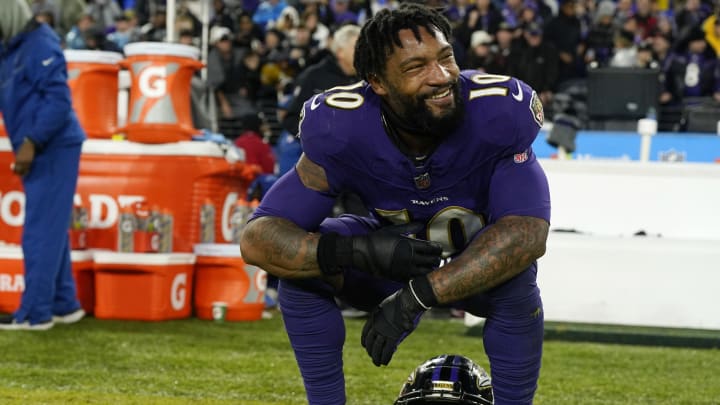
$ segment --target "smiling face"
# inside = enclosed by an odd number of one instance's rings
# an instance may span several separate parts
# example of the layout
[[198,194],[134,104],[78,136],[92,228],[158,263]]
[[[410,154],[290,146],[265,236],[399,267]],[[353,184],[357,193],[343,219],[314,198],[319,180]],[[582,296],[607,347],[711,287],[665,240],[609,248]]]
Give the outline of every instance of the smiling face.
[[445,135],[461,121],[463,111],[458,79],[460,70],[456,63],[451,46],[443,34],[436,29],[429,33],[425,28],[419,27],[420,42],[410,29],[401,29],[398,34],[402,47],[394,47],[391,55],[387,58],[384,78],[371,77],[370,82],[374,91],[384,99],[396,114],[405,121],[414,125],[424,132],[412,135],[440,137]]

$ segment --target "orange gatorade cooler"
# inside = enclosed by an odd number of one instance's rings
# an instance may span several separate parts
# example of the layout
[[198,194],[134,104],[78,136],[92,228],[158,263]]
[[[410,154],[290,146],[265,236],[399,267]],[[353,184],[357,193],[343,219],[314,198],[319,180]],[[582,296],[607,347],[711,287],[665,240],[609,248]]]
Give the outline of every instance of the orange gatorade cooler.
[[188,45],[156,42],[135,42],[125,46],[124,51],[127,58],[120,64],[130,72],[131,86],[129,93],[129,107],[126,127],[124,129],[129,140],[144,143],[162,143],[188,140],[199,131],[193,127],[190,99],[191,78],[194,72],[203,66],[199,59],[199,49]]
[[249,321],[261,319],[264,306],[264,296],[267,280],[266,272],[257,267],[245,263],[241,258],[239,246],[235,244],[195,244],[196,261],[194,305],[196,316],[201,319],[213,320],[212,311],[213,302],[227,302],[226,321]]
[[118,91],[118,75],[120,68],[119,64],[123,58],[122,54],[115,52],[83,50],[65,50],[64,53],[67,65],[68,77],[68,85],[71,91],[73,107],[84,130],[89,138],[110,138],[117,131]]
[[[18,307],[25,287],[24,278],[24,265],[22,249],[19,245],[0,245],[0,312],[14,312]],[[94,304],[94,290],[92,253],[84,251],[72,251],[71,255],[73,276],[76,282],[77,296],[83,309],[91,314]]]
[[14,311],[19,307],[21,296],[25,286],[24,279],[24,270],[23,255],[21,247],[17,245],[0,245],[0,313],[10,313]]
[[118,319],[155,321],[188,318],[191,313],[191,295],[195,256],[189,253],[136,253],[96,252],[94,256],[95,268],[95,317],[99,319]]
[[82,307],[87,314],[93,314],[95,303],[95,289],[94,272],[93,255],[90,251],[74,250],[71,253],[73,275],[76,282],[76,293]]

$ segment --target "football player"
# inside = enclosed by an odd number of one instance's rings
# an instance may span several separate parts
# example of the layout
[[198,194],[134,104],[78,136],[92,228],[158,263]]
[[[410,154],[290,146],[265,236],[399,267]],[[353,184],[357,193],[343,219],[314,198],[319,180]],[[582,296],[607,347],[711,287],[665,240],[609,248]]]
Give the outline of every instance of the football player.
[[[340,296],[355,308],[372,311],[359,339],[376,366],[387,365],[403,339],[414,330],[426,310],[437,305],[449,305],[486,318],[483,343],[491,365],[496,404],[532,404],[541,365],[543,334],[543,308],[536,280],[536,260],[544,254],[550,219],[550,199],[546,177],[530,147],[543,123],[543,109],[537,94],[524,83],[512,77],[459,70],[452,51],[450,24],[441,14],[424,6],[406,3],[395,10],[381,10],[364,25],[356,46],[354,63],[362,82],[328,90],[304,102],[299,132],[304,150],[298,164],[271,188],[245,230],[240,244],[244,260],[280,277],[279,300],[285,326],[302,375],[309,404],[337,405],[346,403],[342,356],[346,327],[333,297]],[[345,190],[359,195],[373,218],[347,216],[327,220],[336,196]]]

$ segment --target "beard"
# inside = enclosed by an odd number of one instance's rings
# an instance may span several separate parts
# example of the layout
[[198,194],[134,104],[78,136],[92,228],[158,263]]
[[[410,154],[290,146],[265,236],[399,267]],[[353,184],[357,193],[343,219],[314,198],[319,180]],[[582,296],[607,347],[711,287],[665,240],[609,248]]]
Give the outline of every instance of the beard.
[[445,138],[459,126],[464,117],[464,101],[461,96],[459,80],[456,80],[451,87],[453,94],[453,106],[449,108],[439,116],[434,115],[424,101],[433,94],[427,94],[411,96],[403,94],[396,90],[391,93],[395,94],[393,104],[400,107],[396,110],[396,116],[412,134],[420,137],[438,140]]

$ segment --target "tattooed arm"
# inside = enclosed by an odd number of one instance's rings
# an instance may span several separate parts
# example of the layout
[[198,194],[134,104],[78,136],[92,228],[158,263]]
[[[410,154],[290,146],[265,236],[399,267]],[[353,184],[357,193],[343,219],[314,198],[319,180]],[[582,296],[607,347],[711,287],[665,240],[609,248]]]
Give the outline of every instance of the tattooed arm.
[[432,288],[439,302],[446,303],[461,299],[476,293],[486,291],[501,284],[522,272],[545,253],[550,217],[550,195],[548,182],[544,172],[531,150],[527,150],[527,160],[516,163],[514,158],[507,157],[502,159],[495,168],[490,182],[488,208],[490,218],[499,218],[470,243],[463,252],[445,266],[430,274],[429,279]]
[[463,253],[443,267],[429,275],[429,279],[439,303],[452,302],[492,288],[510,279],[523,271],[545,253],[549,224],[543,219],[526,216],[508,216],[500,219],[472,242]]
[[330,212],[334,199],[325,194],[329,189],[326,175],[323,168],[302,155],[294,170],[282,178],[265,197],[259,210],[266,211],[263,215],[252,220],[246,225],[240,244],[243,259],[248,263],[262,268],[272,274],[284,278],[305,278],[322,276],[317,261],[317,246],[320,234],[310,233],[305,229],[314,229]]

